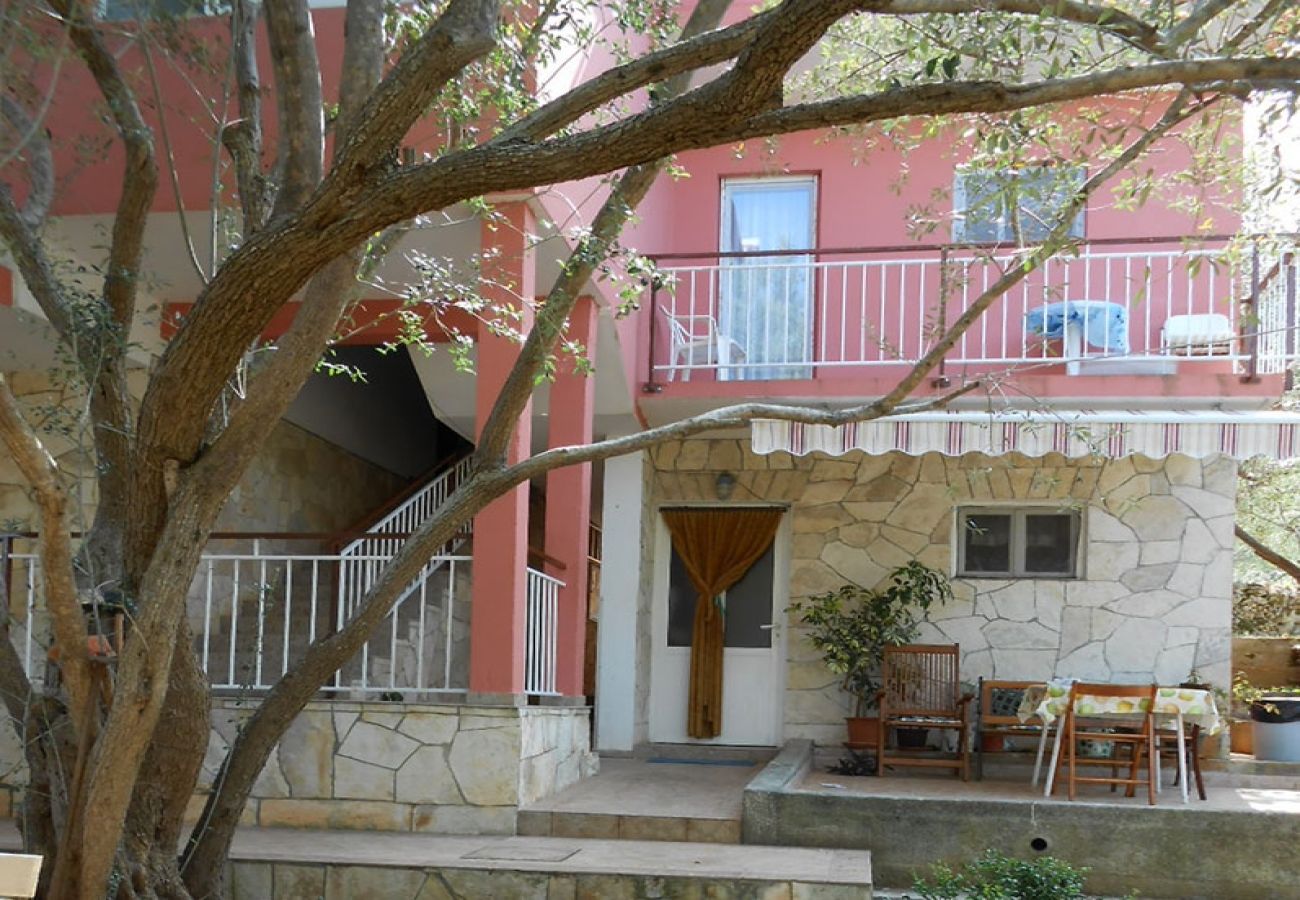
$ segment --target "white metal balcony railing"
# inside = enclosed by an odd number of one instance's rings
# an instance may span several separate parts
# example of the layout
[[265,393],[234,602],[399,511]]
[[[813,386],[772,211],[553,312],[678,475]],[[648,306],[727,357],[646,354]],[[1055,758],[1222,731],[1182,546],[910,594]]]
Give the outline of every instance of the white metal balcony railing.
[[[202,609],[202,623],[193,623],[200,660],[214,688],[266,690],[297,661],[317,638],[343,627],[359,607],[360,595],[352,597],[350,604],[331,602],[347,593],[334,590],[334,579],[346,577],[348,562],[363,566],[376,577],[390,557],[267,553],[258,545],[251,553],[205,554],[190,594],[191,619]],[[340,691],[367,695],[410,692],[433,693],[465,690],[468,667],[469,589],[470,556],[433,556],[401,594],[381,625],[352,660],[335,673],[331,686]]]
[[[311,643],[346,623],[333,583],[343,559],[339,554],[294,554],[267,552],[259,540],[252,552],[205,553],[190,590],[188,612],[200,662],[216,690],[265,691],[304,655]],[[431,559],[358,654],[337,672],[329,685],[338,693],[364,696],[435,694],[465,691],[468,673],[471,557],[439,556]],[[30,678],[42,679],[50,628],[43,600],[39,556],[29,552],[10,552],[0,564],[7,577],[11,638]],[[525,692],[532,694],[555,694],[556,685],[559,594],[563,581],[528,568],[526,582]],[[382,565],[386,559],[365,558],[366,562]]]
[[[828,250],[714,254],[697,263],[694,255],[661,256],[659,285],[651,289],[651,383],[687,379],[699,372],[717,380],[756,380],[859,373],[875,367],[915,363],[927,353],[938,334],[958,319],[1003,273],[1020,264],[1024,255],[1000,250],[944,247]],[[1296,354],[1294,332],[1299,325],[1294,247],[1270,252],[1230,249],[1224,238],[1186,246],[1173,242],[1092,242],[1076,254],[1052,258],[995,301],[965,333],[944,360],[944,367],[981,371],[1068,363],[1070,374],[1106,371],[1099,359],[1129,365],[1114,372],[1170,374],[1178,362],[1226,362],[1236,372],[1279,373]]]
[[43,606],[38,601],[40,597],[39,557],[34,553],[13,552],[9,541],[0,539],[0,604],[4,604],[9,620],[10,640],[18,651],[29,678],[43,676],[46,643],[38,639],[50,632]]
[[[418,529],[421,523],[440,507],[469,473],[471,459],[467,455],[444,470],[367,528],[367,534],[350,541],[340,552],[339,605],[349,617],[356,604],[374,582],[384,562],[399,549],[407,536]],[[468,524],[441,550],[439,555],[452,555],[471,532]]]
[[[246,539],[218,535],[203,555],[189,594],[187,609],[200,661],[215,689],[265,691],[305,654],[312,641],[344,627],[410,532],[443,503],[468,470],[464,460],[431,481],[371,527],[373,533],[354,540],[337,552],[289,552],[284,547],[304,538],[300,535]],[[390,694],[435,694],[468,689],[471,557],[454,552],[469,535],[468,528],[428,560],[357,655],[335,673],[330,686],[338,692],[367,696]],[[13,536],[0,535],[0,602],[8,601],[12,639],[31,678],[43,678],[49,637],[38,554],[16,550]],[[525,658],[529,694],[555,692],[558,597],[562,581],[528,569]]]
[[525,693],[541,695],[557,693],[557,668],[559,594],[564,582],[529,567],[526,580],[526,592]]

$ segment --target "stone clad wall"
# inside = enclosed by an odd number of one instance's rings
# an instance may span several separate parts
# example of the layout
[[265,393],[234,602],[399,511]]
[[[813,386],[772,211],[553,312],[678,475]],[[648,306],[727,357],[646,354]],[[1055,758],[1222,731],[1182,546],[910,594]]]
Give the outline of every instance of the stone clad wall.
[[[242,824],[259,826],[431,832],[447,834],[514,834],[516,809],[554,794],[595,771],[598,762],[590,750],[590,714],[586,707],[523,707],[375,702],[314,701],[295,719],[260,775],[243,814]],[[256,701],[216,698],[214,702],[209,748],[189,814],[197,818],[230,743],[256,707]],[[10,816],[28,778],[22,748],[8,719],[0,727],[0,819]]]
[[346,529],[393,497],[406,484],[403,478],[357,456],[283,419],[279,422],[231,495],[217,522],[216,531],[252,531],[331,532]]
[[[653,505],[715,501],[715,476],[723,470],[737,475],[731,502],[782,502],[792,508],[791,600],[854,583],[874,587],[894,568],[914,558],[949,573],[953,572],[954,511],[957,506],[1018,502],[1082,508],[1084,514],[1081,579],[954,580],[955,601],[933,612],[920,640],[961,643],[963,678],[1039,679],[1059,674],[1091,679],[1178,682],[1193,668],[1217,686],[1230,682],[1231,573],[1236,466],[1225,456],[1203,462],[1186,457],[1068,460],[1060,455],[991,457],[973,452],[962,457],[853,454],[841,457],[751,454],[747,440],[701,439],[663,445],[653,454]],[[829,743],[841,741],[848,699],[791,620],[787,645],[785,738],[805,737]]]
[[[296,719],[264,768],[244,814],[245,824],[269,827],[328,828],[434,832],[448,834],[513,834],[517,807],[542,799],[594,772],[595,759],[590,752],[589,713],[585,707],[518,707],[320,701],[310,704]],[[218,700],[214,706],[212,736],[199,788],[206,794],[229,744],[255,705],[235,700]],[[197,816],[203,799],[197,795],[191,812]]]

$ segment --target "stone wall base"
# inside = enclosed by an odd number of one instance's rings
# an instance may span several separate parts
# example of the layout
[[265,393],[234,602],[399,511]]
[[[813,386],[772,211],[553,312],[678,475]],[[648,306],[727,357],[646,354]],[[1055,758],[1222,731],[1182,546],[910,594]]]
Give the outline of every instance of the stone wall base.
[[818,900],[870,900],[871,886],[842,885],[726,878],[592,873],[574,874],[500,869],[392,867],[262,862],[234,862],[225,900],[299,900],[304,897],[334,900],[368,897],[398,900],[451,900],[455,898],[494,898],[498,900],[572,900],[576,898],[657,898],[706,897],[718,900],[747,900],[751,898],[814,897]]
[[[243,826],[481,835],[514,835],[518,808],[545,798],[595,772],[598,762],[590,747],[590,713],[589,708],[332,701],[313,701],[295,718],[258,778],[240,821]],[[221,763],[244,721],[256,710],[257,700],[218,698],[213,702],[210,744],[198,787],[186,813],[191,821],[198,821]],[[0,817],[13,816],[27,778],[18,743],[10,728],[0,745],[0,770],[10,773],[0,783]]]

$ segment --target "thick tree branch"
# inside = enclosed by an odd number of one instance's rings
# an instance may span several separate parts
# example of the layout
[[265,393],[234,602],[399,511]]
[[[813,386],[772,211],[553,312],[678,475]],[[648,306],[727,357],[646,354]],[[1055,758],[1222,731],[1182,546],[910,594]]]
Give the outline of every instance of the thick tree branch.
[[1202,35],[1203,28],[1217,16],[1239,4],[1239,0],[1202,0],[1179,22],[1166,31],[1164,42],[1167,46],[1176,49]]
[[985,0],[979,3],[968,0],[890,0],[878,13],[885,15],[909,16],[941,14],[956,15],[997,12],[1037,17],[1045,16],[1055,20],[1091,26],[1102,32],[1108,33],[1158,57],[1169,56],[1160,32],[1149,24],[1112,5],[1068,0],[1049,2],[1042,0]]
[[81,610],[74,571],[70,528],[67,518],[67,496],[55,461],[26,421],[6,378],[0,373],[0,440],[32,489],[40,519],[40,548],[45,599],[55,641],[60,650],[60,667],[63,673],[74,723],[82,724],[92,701],[86,622]]
[[[54,172],[53,159],[48,136],[32,119],[18,102],[8,95],[0,95],[0,118],[8,122],[13,134],[22,142],[21,147],[27,173],[27,196],[20,214],[21,221],[28,228],[36,232],[43,226],[52,202],[54,189]],[[16,146],[13,153],[19,156],[19,151]]]
[[337,160],[325,193],[355,186],[360,178],[382,163],[453,78],[492,48],[500,0],[452,0],[437,20],[401,58],[361,109],[336,156]]
[[1275,567],[1300,583],[1300,565],[1270,548],[1239,525],[1235,525],[1234,529],[1236,537],[1249,547],[1261,560]]
[[73,346],[74,321],[72,312],[64,301],[64,287],[45,251],[45,247],[28,224],[14,201],[8,185],[0,183],[0,238],[9,249],[26,286],[54,329],[69,346]]
[[70,36],[106,102],[112,122],[126,153],[120,197],[115,214],[103,295],[119,327],[127,330],[134,315],[145,224],[157,185],[158,176],[151,130],[144,121],[132,90],[123,77],[114,55],[108,50],[90,18],[91,4],[52,0],[52,5],[67,21]]
[[1196,88],[1225,82],[1260,83],[1300,82],[1300,60],[1248,58],[1157,62],[1145,66],[1123,67],[1086,75],[1013,85],[993,81],[955,82],[902,88],[877,94],[856,96],[800,105],[760,115],[751,119],[736,137],[747,138],[774,132],[781,133],[856,123],[867,123],[906,115],[909,108],[924,116],[977,112],[996,113],[1146,89],[1182,85]]
[[753,403],[733,405],[625,436],[579,446],[559,447],[545,451],[504,470],[502,474],[518,484],[559,467],[597,461],[647,449],[669,440],[678,440],[707,432],[744,426],[757,419],[776,419],[807,424],[837,426],[874,420],[890,416],[925,412],[944,408],[954,400],[980,387],[982,382],[972,381],[940,396],[907,404],[886,398],[840,410],[830,410],[781,404]]
[[505,142],[518,140],[536,141],[549,136],[605,104],[640,88],[734,58],[743,50],[774,14],[769,10],[724,29],[708,32],[647,54],[627,63],[605,71],[540,107],[503,131],[495,140]]
[[279,140],[277,167],[280,183],[272,214],[277,217],[299,210],[317,188],[322,178],[324,159],[324,114],[320,67],[311,18],[307,0],[278,0],[267,5],[266,17],[276,88]]
[[239,191],[244,235],[252,235],[262,227],[268,215],[268,187],[263,168],[263,147],[261,86],[256,54],[256,27],[262,5],[254,0],[234,0],[231,13],[231,49],[239,117],[237,121],[226,125],[221,132],[221,141],[232,159]]

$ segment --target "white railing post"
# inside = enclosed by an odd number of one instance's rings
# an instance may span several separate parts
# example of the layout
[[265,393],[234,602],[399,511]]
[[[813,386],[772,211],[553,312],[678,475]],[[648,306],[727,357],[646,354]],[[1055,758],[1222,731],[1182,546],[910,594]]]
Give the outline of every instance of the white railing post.
[[558,655],[558,610],[559,592],[565,583],[529,567],[526,572],[525,689],[527,694],[552,695],[556,693],[556,678]]

